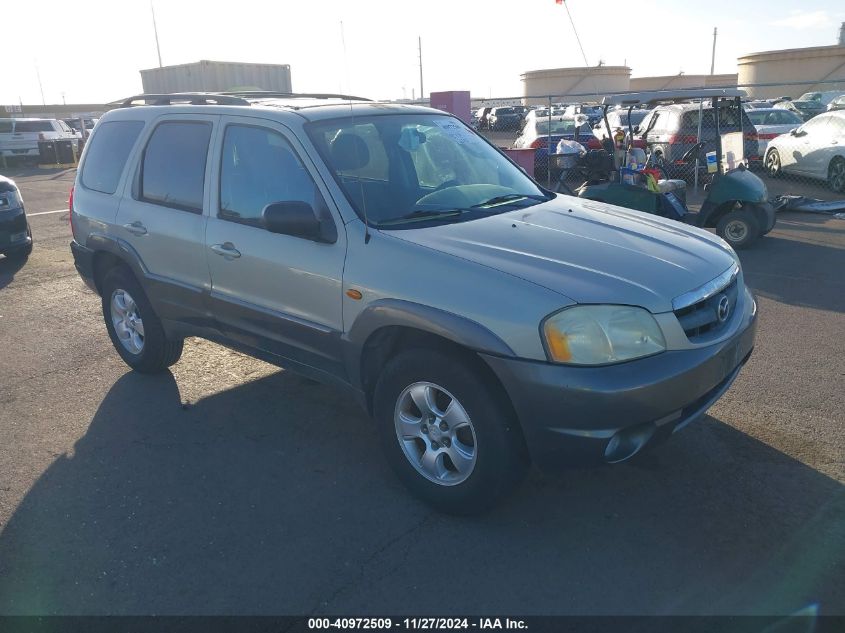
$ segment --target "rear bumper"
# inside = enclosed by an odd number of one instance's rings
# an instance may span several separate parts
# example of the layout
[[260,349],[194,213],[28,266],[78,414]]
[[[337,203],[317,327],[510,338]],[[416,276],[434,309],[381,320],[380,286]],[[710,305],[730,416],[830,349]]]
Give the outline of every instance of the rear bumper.
[[73,240],[70,245],[72,253],[74,257],[74,264],[77,271],[84,282],[91,290],[98,293],[94,276],[94,251],[81,245]]
[[733,337],[715,345],[688,350],[665,352],[656,356],[612,366],[590,368],[565,366],[484,355],[484,359],[502,382],[516,410],[533,460],[543,469],[552,469],[571,464],[622,461],[667,437],[699,417],[726,392],[752,353],[756,331],[756,308],[745,317],[741,327]]

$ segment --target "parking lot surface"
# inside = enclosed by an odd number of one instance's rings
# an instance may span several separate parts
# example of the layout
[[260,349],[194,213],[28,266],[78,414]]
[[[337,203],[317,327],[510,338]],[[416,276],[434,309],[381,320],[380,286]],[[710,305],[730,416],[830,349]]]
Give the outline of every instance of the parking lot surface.
[[382,457],[372,423],[346,395],[211,343],[191,339],[171,373],[153,377],[131,373],[113,350],[102,321],[98,297],[85,288],[73,268],[67,212],[46,213],[64,208],[74,171],[29,172],[16,176],[30,215],[36,250],[24,266],[0,260],[0,614],[405,614],[787,614],[814,605],[822,614],[845,614],[845,236],[845,221],[826,216],[782,214],[774,231],[741,256],[747,281],[759,299],[760,321],[756,351],[733,387],[704,417],[654,451],[628,464],[567,471],[555,476],[534,472],[511,500],[486,516],[463,520],[434,513],[403,490]]

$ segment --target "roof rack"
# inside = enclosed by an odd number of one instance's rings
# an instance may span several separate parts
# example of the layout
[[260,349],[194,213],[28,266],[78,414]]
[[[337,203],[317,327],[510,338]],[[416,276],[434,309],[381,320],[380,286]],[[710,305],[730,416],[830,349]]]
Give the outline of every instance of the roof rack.
[[166,105],[179,104],[202,105],[250,105],[249,101],[241,97],[227,94],[209,93],[173,93],[171,94],[144,94],[136,95],[120,101],[119,107],[123,108],[141,105]]
[[327,93],[295,93],[271,91],[225,91],[218,94],[252,99],[261,98],[285,98],[336,99],[356,101],[371,101],[370,99],[354,96],[341,94]]

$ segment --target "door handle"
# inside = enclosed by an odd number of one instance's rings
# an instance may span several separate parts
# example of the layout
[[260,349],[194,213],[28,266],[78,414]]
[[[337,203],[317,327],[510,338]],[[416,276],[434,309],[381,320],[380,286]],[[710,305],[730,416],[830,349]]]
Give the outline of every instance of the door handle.
[[123,225],[126,230],[136,236],[146,235],[148,232],[145,226],[139,221],[133,221],[135,222],[125,224]]
[[222,244],[215,244],[210,247],[213,252],[224,257],[228,260],[239,258],[241,254],[234,246],[231,242],[226,242]]

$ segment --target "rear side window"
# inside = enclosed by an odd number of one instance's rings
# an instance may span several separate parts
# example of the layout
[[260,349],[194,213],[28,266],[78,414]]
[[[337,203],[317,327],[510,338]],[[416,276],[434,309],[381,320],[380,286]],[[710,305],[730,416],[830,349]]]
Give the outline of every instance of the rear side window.
[[198,213],[202,212],[204,180],[209,142],[212,129],[211,123],[197,122],[170,121],[159,124],[152,134],[144,152],[140,185],[140,196],[142,200],[164,206]]
[[20,133],[45,132],[51,132],[55,131],[50,120],[44,120],[42,121],[19,121],[17,122],[15,131]]
[[12,129],[12,124],[11,120],[4,120],[0,119],[0,133],[11,133]]
[[114,121],[105,123],[99,127],[88,149],[82,171],[81,182],[87,188],[109,194],[115,193],[117,186],[130,152],[145,124],[141,121]]

